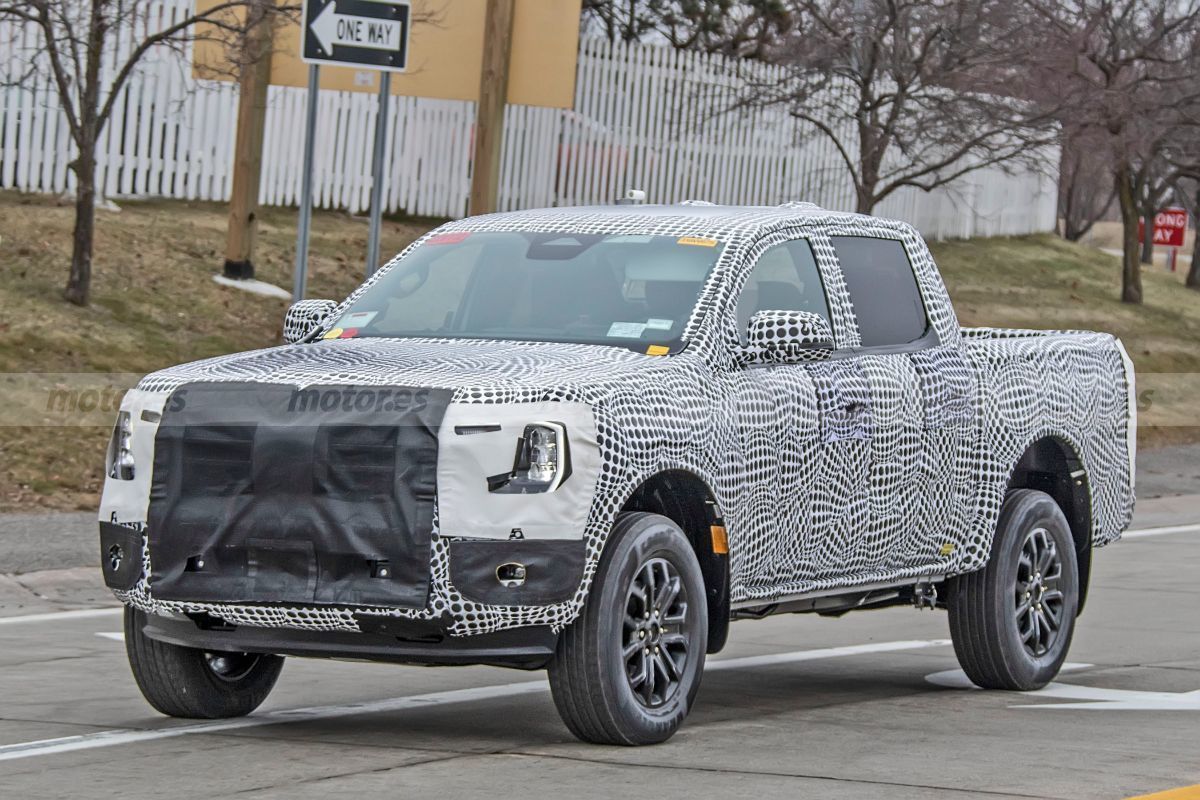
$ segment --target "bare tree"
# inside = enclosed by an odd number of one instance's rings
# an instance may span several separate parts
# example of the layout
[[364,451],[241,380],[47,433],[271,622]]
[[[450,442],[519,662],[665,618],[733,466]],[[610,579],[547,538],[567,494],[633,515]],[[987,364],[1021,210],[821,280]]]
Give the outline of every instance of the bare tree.
[[583,20],[613,41],[663,41],[677,48],[744,58],[761,59],[791,27],[791,14],[787,0],[583,0]]
[[788,80],[780,84],[754,86],[747,102],[785,104],[832,144],[855,187],[857,212],[870,213],[880,201],[905,186],[930,191],[980,169],[1021,159],[1035,161],[1058,136],[1051,111],[1028,101],[1011,70],[1015,50],[1023,41],[1020,17],[1011,13],[1009,4],[998,0],[792,0],[792,23],[787,35],[770,55],[770,60],[790,67]]
[[1192,258],[1185,284],[1189,288],[1200,291],[1200,172],[1190,180],[1192,191],[1190,195],[1182,195],[1188,198],[1187,204],[1192,217],[1196,223],[1194,233]]
[[1139,213],[1142,221],[1142,233],[1139,260],[1141,264],[1149,265],[1153,264],[1154,245],[1153,234],[1155,218],[1173,192],[1179,175],[1159,158],[1146,158],[1139,165],[1139,176],[1135,183],[1136,187],[1135,196]]
[[[75,219],[72,260],[64,297],[73,304],[86,305],[89,301],[95,224],[97,142],[119,104],[122,90],[142,59],[158,47],[182,48],[202,37],[211,37],[238,50],[237,46],[248,28],[263,23],[265,17],[287,18],[298,12],[298,4],[289,5],[271,0],[217,0],[201,5],[204,9],[178,20],[158,16],[162,9],[138,0],[0,0],[0,19],[32,25],[40,32],[38,50],[21,54],[31,70],[45,69],[52,79],[77,153],[69,166],[76,179]],[[114,45],[117,37],[136,36],[118,51]]]
[[1059,173],[1059,213],[1063,220],[1062,236],[1069,241],[1080,241],[1107,212],[1115,199],[1115,190],[1102,134],[1064,120],[1062,154]]
[[[1192,289],[1200,290],[1200,127],[1191,125],[1184,128],[1182,134],[1173,138],[1165,149],[1164,160],[1178,177],[1175,183],[1175,196],[1186,208],[1195,222],[1192,259],[1184,285]],[[1196,73],[1200,75],[1200,52],[1196,52]],[[1200,109],[1192,108],[1193,118],[1200,117]]]
[[1143,298],[1138,245],[1138,220],[1164,188],[1170,188],[1182,173],[1171,157],[1183,143],[1200,135],[1200,82],[1196,81],[1197,37],[1200,33],[1200,1],[1186,0],[1025,0],[1024,6],[1044,31],[1043,44],[1035,50],[1033,68],[1044,76],[1044,85],[1057,92],[1065,111],[1077,124],[1102,135],[1123,223],[1122,301],[1141,304]]

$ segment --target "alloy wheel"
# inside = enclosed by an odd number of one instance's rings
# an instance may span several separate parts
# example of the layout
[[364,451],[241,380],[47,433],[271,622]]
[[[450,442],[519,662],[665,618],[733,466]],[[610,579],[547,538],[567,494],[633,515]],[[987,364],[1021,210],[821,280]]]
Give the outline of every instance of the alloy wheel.
[[622,657],[628,682],[635,697],[647,708],[657,708],[668,702],[678,690],[686,668],[692,643],[687,624],[688,599],[686,587],[676,567],[665,558],[653,558],[642,564],[632,580],[627,597],[623,622]]
[[1052,536],[1044,527],[1030,530],[1022,546],[1018,560],[1015,593],[1014,617],[1022,644],[1030,656],[1041,657],[1050,651],[1057,639],[1064,621],[1065,596],[1060,584],[1063,576],[1063,564]]

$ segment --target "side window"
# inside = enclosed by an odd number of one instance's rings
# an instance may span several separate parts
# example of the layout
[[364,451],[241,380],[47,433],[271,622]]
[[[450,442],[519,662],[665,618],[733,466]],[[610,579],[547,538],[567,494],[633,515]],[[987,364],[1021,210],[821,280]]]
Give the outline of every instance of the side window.
[[764,251],[755,264],[737,303],[736,313],[740,342],[745,345],[749,321],[756,312],[764,310],[780,310],[803,311],[817,314],[829,321],[830,317],[826,297],[812,249],[806,240],[799,239],[776,245]]
[[913,270],[902,243],[893,239],[847,236],[831,238],[853,306],[864,347],[874,347],[909,343],[922,337],[928,328],[928,320]]

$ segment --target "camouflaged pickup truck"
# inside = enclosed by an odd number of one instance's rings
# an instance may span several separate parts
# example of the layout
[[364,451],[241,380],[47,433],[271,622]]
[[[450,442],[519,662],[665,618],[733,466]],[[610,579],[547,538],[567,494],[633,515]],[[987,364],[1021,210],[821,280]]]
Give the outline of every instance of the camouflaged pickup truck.
[[471,218],[443,225],[412,245],[343,302],[304,300],[287,312],[284,346],[210,359],[150,374],[124,398],[111,441],[99,520],[105,579],[126,606],[126,641],[134,676],[155,709],[180,717],[223,717],[251,713],[272,689],[286,655],[437,664],[476,663],[549,670],[554,700],[571,732],[590,742],[637,744],[664,741],[678,728],[697,697],[706,654],[722,650],[731,620],[802,611],[829,614],[901,604],[947,609],[956,653],[970,678],[984,688],[1032,689],[1048,683],[1063,663],[1085,595],[1093,550],[1117,539],[1132,518],[1135,443],[1132,367],[1117,339],[1100,333],[960,328],[927,247],[908,224],[794,204],[750,208],[694,204],[533,210]]

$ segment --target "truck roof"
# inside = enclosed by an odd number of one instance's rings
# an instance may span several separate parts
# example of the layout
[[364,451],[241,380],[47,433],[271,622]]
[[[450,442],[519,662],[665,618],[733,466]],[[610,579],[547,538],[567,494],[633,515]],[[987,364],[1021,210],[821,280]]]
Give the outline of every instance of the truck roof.
[[760,231],[785,227],[827,224],[910,229],[903,223],[871,216],[827,210],[811,203],[793,202],[771,206],[718,205],[691,201],[682,203],[643,205],[623,204],[546,208],[497,213],[466,218],[449,223],[439,230],[551,230],[579,232],[681,235],[735,236],[742,238]]

